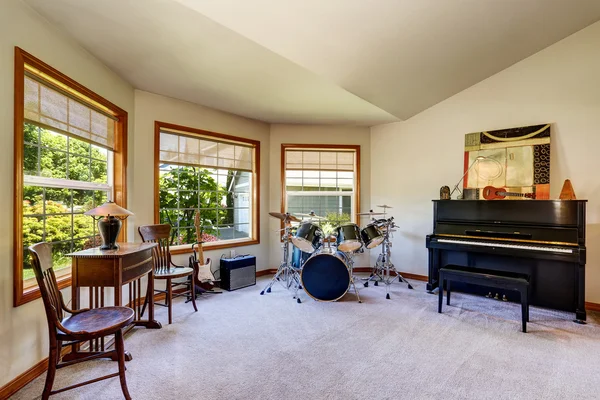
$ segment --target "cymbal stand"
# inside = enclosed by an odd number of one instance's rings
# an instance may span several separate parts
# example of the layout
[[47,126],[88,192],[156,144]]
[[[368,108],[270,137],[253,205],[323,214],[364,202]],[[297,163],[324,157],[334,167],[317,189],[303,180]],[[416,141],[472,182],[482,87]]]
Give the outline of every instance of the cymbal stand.
[[[389,287],[397,278],[399,283],[400,281],[406,283],[409,289],[414,289],[410,283],[398,272],[391,260],[391,248],[392,244],[390,240],[390,236],[391,230],[395,225],[392,219],[388,219],[387,225],[382,244],[382,250],[378,258],[369,278],[363,286],[367,287],[369,281],[373,280],[375,281],[374,285],[378,287],[378,282],[383,282],[386,287],[386,299],[390,299]],[[391,276],[391,272],[396,275]]]
[[260,293],[260,295],[264,295],[265,293],[270,293],[275,282],[280,282],[285,288],[289,290],[293,288],[294,292],[293,298],[297,300],[298,304],[302,302],[298,296],[298,291],[300,287],[300,277],[296,269],[292,265],[290,258],[291,229],[291,225],[286,221],[282,236],[283,258],[282,262],[278,268],[277,272],[269,283]]

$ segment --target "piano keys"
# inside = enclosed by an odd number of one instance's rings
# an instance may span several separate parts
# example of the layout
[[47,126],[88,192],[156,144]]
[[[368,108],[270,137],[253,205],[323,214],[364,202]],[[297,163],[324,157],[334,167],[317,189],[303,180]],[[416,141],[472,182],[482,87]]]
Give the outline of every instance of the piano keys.
[[[450,264],[476,268],[522,273],[531,276],[531,304],[575,313],[576,320],[582,321],[586,320],[585,303],[585,275],[586,253],[585,242],[586,200],[502,200],[492,201],[470,200],[434,200],[433,234],[426,236],[426,246],[429,252],[429,273],[427,290],[431,291],[438,287],[439,268]],[[469,293],[486,294],[485,288],[463,285],[459,289]]]

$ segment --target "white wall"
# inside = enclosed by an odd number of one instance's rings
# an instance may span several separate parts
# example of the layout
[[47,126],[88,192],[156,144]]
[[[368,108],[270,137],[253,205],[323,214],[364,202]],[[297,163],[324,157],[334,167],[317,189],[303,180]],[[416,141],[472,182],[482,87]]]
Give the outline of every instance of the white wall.
[[432,231],[432,199],[439,198],[439,188],[443,185],[454,186],[463,173],[463,146],[465,133],[545,123],[552,123],[551,163],[551,198],[558,198],[564,179],[570,178],[579,199],[589,199],[587,211],[587,272],[586,301],[600,302],[600,247],[596,246],[600,238],[600,180],[598,176],[600,168],[600,26],[599,22],[559,42],[404,122],[376,126],[371,129],[371,204],[385,202],[395,206],[394,213],[400,227],[394,241],[393,256],[398,270],[427,275],[427,252],[425,248],[425,236]]
[[[5,222],[0,236],[0,358],[0,388],[48,355],[47,328],[42,301],[37,300],[16,308],[12,306],[13,286],[13,229],[12,224],[13,212],[13,164],[14,62],[14,46],[18,46],[129,112],[133,111],[133,88],[118,77],[75,43],[73,39],[66,37],[19,0],[3,0],[0,9],[0,148],[4,149],[4,156],[0,158],[0,185],[3,189],[0,193],[0,219]],[[70,298],[70,289],[63,291],[67,302]],[[133,124],[130,118],[129,131],[132,131]]]
[[[260,141],[261,150],[260,171],[260,244],[234,248],[237,254],[251,253],[257,257],[257,270],[269,269],[268,231],[266,231],[269,206],[269,124],[241,117],[191,103],[142,91],[135,90],[135,127],[133,152],[135,161],[132,169],[133,183],[128,189],[134,193],[130,209],[135,213],[130,222],[130,227],[135,229],[135,241],[141,241],[137,232],[137,226],[154,223],[154,122],[159,121],[252,139]],[[217,263],[222,253],[229,255],[229,249],[224,249],[205,252],[205,257],[209,257]],[[174,256],[174,262],[187,266],[188,255]]]
[[[270,157],[271,165],[269,177],[270,181],[269,211],[281,212],[281,144],[336,144],[361,145],[361,188],[360,203],[361,211],[368,211],[370,207],[370,192],[371,160],[369,127],[334,126],[306,125],[273,124],[271,128]],[[271,245],[270,268],[277,268],[281,262],[282,254],[280,239],[280,221],[270,216],[268,223],[264,225],[268,230],[270,236],[269,241]],[[367,253],[355,259],[355,266],[367,266],[369,261]]]

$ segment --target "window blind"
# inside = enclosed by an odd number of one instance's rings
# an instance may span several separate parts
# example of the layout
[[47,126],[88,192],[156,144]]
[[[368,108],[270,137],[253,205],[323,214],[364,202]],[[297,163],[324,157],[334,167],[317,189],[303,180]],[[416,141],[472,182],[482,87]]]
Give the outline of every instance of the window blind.
[[286,170],[309,170],[313,171],[317,170],[342,171],[354,171],[355,151],[309,150],[286,150],[285,156],[285,162]]
[[111,150],[115,150],[115,119],[77,100],[55,88],[29,76],[24,76],[24,117],[26,121],[71,136]]
[[190,165],[212,169],[232,169],[252,172],[254,165],[254,146],[232,141],[221,141],[199,135],[194,137],[172,132],[164,131],[160,131],[160,138],[159,159],[161,163],[184,165]]

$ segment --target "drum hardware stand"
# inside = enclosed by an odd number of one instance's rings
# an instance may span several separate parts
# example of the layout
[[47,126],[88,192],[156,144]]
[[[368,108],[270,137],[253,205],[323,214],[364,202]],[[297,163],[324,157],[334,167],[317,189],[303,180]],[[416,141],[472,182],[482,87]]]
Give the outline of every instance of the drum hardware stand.
[[[396,225],[389,219],[387,225],[387,227],[382,244],[382,250],[372,271],[363,286],[368,287],[368,283],[373,280],[375,286],[378,286],[378,282],[383,282],[386,287],[386,299],[390,299],[389,287],[397,278],[399,283],[400,281],[406,283],[409,289],[414,289],[410,283],[397,271],[394,265],[391,261],[391,248],[392,244],[390,240],[390,235],[391,229]],[[390,272],[396,273],[394,277],[390,277]]]
[[291,233],[291,225],[285,221],[285,227],[283,230],[282,242],[283,240],[283,260],[274,276],[267,286],[260,292],[260,296],[266,293],[271,293],[271,288],[275,282],[280,282],[285,288],[289,290],[293,287],[294,291],[294,295],[293,298],[297,300],[297,304],[302,302],[298,296],[298,291],[301,287],[299,274],[290,262],[289,252],[289,248]]
[[353,274],[354,260],[355,254],[357,253],[354,252],[350,253],[345,253],[348,261],[349,266],[350,278],[350,282],[354,290],[357,297],[358,303],[362,303],[362,301],[360,297],[359,292],[355,283],[355,278]]

